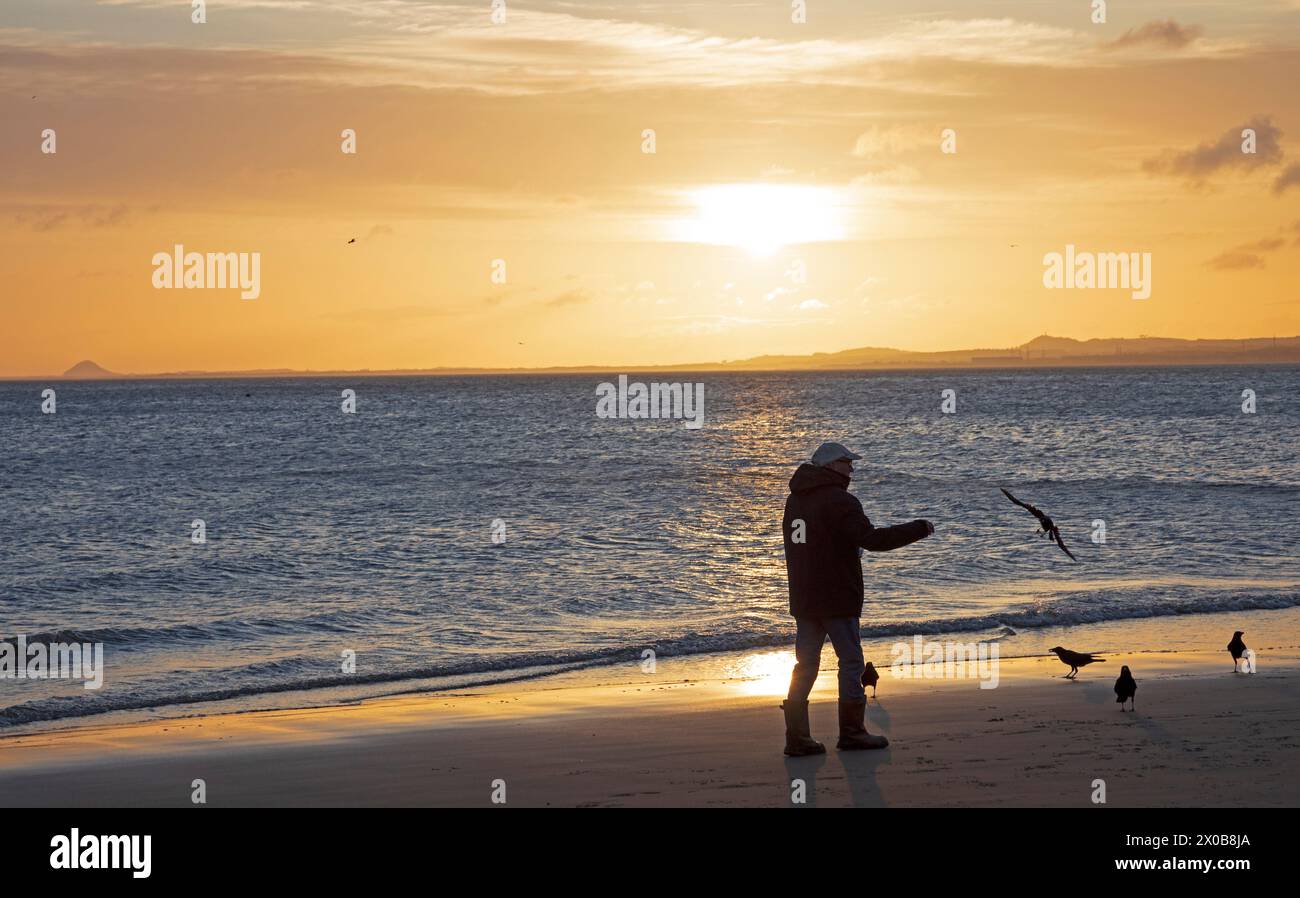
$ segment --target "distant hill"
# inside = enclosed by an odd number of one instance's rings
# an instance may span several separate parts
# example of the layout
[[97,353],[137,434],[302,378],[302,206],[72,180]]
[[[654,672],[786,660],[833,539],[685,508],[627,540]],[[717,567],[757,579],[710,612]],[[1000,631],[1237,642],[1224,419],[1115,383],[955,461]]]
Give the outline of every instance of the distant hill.
[[1086,341],[1043,335],[1019,346],[1007,348],[983,348],[936,352],[920,352],[881,348],[864,348],[802,356],[766,356],[702,367],[745,370],[819,370],[893,368],[964,368],[1145,365],[1294,364],[1300,363],[1300,337],[1256,338],[1240,340],[1193,340],[1153,337],[1092,339]]
[[63,373],[62,377],[76,379],[90,379],[111,378],[123,376],[114,372],[108,371],[93,361],[85,360],[79,362]]
[[967,349],[937,352],[910,351],[881,347],[863,347],[836,352],[805,355],[764,355],[741,360],[660,365],[613,364],[538,368],[483,368],[449,367],[414,369],[315,370],[267,369],[236,371],[189,371],[128,375],[111,372],[88,360],[79,363],[64,373],[64,377],[86,379],[123,377],[185,379],[329,376],[471,375],[480,374],[536,374],[677,371],[792,371],[959,368],[996,368],[1269,364],[1300,364],[1300,336],[1258,338],[1193,340],[1155,337],[1090,339],[1083,341],[1044,334],[1016,347]]

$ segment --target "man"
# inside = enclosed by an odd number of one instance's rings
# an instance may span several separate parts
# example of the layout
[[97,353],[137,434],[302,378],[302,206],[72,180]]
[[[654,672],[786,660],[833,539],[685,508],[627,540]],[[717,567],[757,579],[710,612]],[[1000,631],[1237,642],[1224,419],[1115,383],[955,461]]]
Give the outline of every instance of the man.
[[786,727],[785,755],[796,756],[825,753],[825,747],[811,738],[807,700],[818,675],[822,648],[828,635],[839,660],[839,739],[836,747],[842,750],[880,749],[889,745],[886,737],[870,735],[864,727],[866,701],[861,679],[865,667],[860,640],[860,618],[864,600],[860,550],[890,551],[934,534],[932,523],[922,520],[887,528],[872,527],[858,499],[848,492],[854,461],[862,459],[837,442],[825,442],[815,451],[811,462],[800,465],[791,480],[783,519],[784,543],[791,611],[797,625],[795,665],[784,710]]

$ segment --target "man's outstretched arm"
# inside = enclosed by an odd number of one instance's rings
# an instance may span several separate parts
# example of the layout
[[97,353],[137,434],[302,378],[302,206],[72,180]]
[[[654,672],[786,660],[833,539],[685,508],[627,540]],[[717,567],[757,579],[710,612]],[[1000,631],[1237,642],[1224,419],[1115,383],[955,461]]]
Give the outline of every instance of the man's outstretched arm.
[[897,549],[925,538],[933,532],[933,525],[928,521],[919,519],[908,523],[888,527],[878,528],[872,525],[870,521],[860,510],[852,509],[845,514],[844,523],[855,545],[870,551],[881,552]]

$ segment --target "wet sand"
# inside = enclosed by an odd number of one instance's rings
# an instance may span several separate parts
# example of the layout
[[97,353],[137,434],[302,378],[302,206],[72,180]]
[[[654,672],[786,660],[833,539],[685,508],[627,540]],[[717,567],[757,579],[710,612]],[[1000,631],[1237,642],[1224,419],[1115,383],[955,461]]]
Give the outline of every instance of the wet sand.
[[[1295,806],[1300,800],[1300,666],[1293,657],[1270,659],[1256,674],[1232,674],[1226,652],[1113,654],[1068,682],[1054,657],[1003,659],[996,689],[980,689],[976,679],[897,679],[885,668],[867,726],[892,740],[884,752],[836,752],[834,663],[825,666],[813,697],[813,735],[828,744],[824,757],[784,759],[779,692],[788,668],[760,653],[748,669],[771,672],[749,677],[673,677],[674,670],[615,683],[592,672],[450,694],[402,696],[331,707],[92,726],[0,739],[0,806],[188,806],[196,779],[204,780],[208,806],[491,806],[503,789],[507,806],[792,806],[802,784],[803,806],[1092,806],[1096,780],[1105,780],[1106,804],[1117,806]],[[1131,664],[1140,682],[1136,713],[1120,712],[1111,688],[1121,665]]]

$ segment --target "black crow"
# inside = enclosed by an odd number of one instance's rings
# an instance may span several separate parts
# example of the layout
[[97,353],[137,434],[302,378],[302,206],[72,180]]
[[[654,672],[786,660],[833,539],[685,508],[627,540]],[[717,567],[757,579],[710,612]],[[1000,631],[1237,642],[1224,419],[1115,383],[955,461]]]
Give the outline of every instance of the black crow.
[[1058,646],[1049,650],[1057,655],[1060,661],[1070,667],[1071,671],[1065,678],[1072,679],[1078,674],[1078,668],[1096,662],[1102,662],[1106,660],[1089,653],[1081,653],[1070,651]]
[[1132,676],[1128,666],[1123,666],[1120,674],[1114,685],[1114,690],[1117,696],[1116,702],[1122,704],[1121,711],[1125,710],[1123,705],[1126,701],[1133,700],[1132,708],[1135,712],[1135,694],[1137,690],[1137,683]]
[[1002,487],[1001,491],[1015,504],[1026,509],[1038,519],[1042,528],[1042,533],[1055,543],[1073,560],[1078,561],[1065,545],[1061,538],[1059,530],[1050,517],[1034,506],[1019,500]]
[[1244,631],[1236,631],[1231,641],[1227,647],[1233,658],[1234,664],[1234,672],[1238,672],[1238,665],[1241,658],[1247,650],[1247,647],[1242,639]]
[[879,675],[872,662],[867,661],[861,681],[864,688],[869,687],[872,689],[873,697],[875,697],[877,684],[879,680]]

